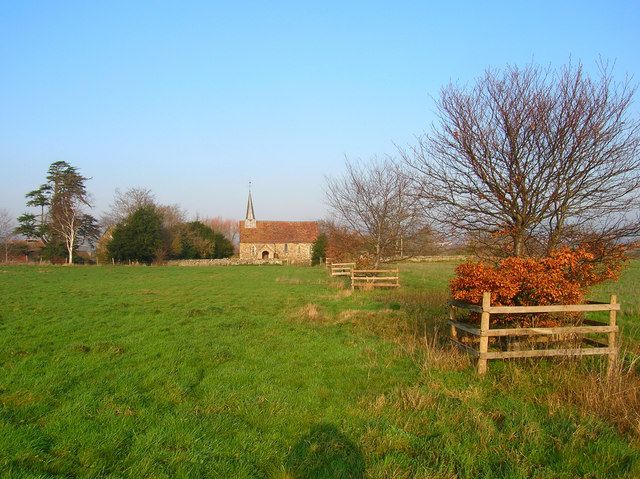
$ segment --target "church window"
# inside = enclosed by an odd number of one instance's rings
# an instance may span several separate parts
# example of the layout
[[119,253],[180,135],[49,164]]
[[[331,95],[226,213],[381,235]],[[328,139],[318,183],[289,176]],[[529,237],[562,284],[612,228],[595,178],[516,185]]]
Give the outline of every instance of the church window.
[[285,243],[284,248],[284,252],[285,254],[288,253],[288,244]]

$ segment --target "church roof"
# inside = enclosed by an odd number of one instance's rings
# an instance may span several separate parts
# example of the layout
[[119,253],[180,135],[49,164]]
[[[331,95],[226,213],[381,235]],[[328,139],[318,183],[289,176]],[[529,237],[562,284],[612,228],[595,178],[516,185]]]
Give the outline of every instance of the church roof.
[[245,228],[245,222],[240,220],[240,243],[311,243],[315,241],[319,234],[318,223],[314,221],[304,221],[300,222],[286,221],[256,221],[256,228]]

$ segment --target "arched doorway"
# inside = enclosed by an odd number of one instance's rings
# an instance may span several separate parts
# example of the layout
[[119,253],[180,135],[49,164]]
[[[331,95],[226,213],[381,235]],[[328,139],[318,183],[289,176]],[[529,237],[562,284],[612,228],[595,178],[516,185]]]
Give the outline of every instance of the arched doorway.
[[265,251],[262,252],[262,257],[263,261],[265,259],[269,259],[269,252],[265,250]]

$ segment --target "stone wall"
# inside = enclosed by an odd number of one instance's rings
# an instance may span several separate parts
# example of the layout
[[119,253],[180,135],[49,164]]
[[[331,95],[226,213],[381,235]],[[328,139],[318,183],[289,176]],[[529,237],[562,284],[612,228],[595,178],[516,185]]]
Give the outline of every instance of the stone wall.
[[234,258],[214,259],[201,259],[179,260],[170,260],[166,262],[167,265],[172,266],[226,266],[249,265],[281,265],[286,264],[286,261],[279,259],[260,260],[252,259],[244,259],[233,257]]
[[250,260],[261,260],[264,252],[268,252],[268,259],[276,259],[283,260],[291,264],[311,264],[312,243],[268,243],[264,244],[256,243],[240,243],[239,254],[240,258]]

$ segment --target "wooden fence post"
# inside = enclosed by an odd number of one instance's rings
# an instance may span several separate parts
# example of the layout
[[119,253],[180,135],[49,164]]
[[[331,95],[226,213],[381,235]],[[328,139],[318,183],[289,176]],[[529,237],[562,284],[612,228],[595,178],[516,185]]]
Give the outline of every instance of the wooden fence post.
[[456,340],[457,338],[457,330],[454,324],[456,318],[456,314],[455,307],[450,305],[449,310],[449,318],[452,324],[451,323],[450,330],[450,335],[451,339]]
[[480,329],[479,350],[479,354],[477,366],[477,371],[479,375],[484,375],[487,370],[487,363],[486,354],[488,351],[488,347],[489,339],[487,335],[487,332],[489,328],[490,320],[490,292],[484,292],[482,300],[482,308]]
[[[615,330],[608,333],[608,346],[611,350],[608,356],[608,373],[611,374],[614,370],[616,365],[618,352],[617,349],[616,334]],[[614,327],[617,325],[617,311],[612,309],[609,312],[609,326]],[[610,305],[614,305],[617,304],[617,296],[612,294],[610,297]]]
[[351,288],[353,292],[355,290],[354,277],[354,268],[351,268]]

